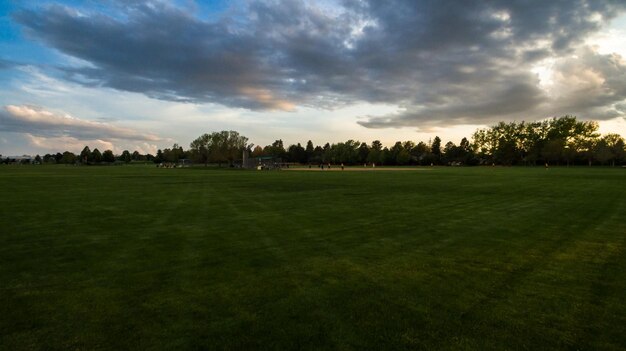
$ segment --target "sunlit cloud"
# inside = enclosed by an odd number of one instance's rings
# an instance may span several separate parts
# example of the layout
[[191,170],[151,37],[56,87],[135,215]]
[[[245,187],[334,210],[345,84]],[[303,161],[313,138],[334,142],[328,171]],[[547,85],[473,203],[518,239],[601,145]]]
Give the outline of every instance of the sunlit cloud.
[[288,101],[275,98],[269,90],[250,87],[241,87],[240,90],[242,94],[269,110],[295,111],[295,105]]
[[87,145],[91,150],[98,149],[101,151],[107,150],[111,150],[116,154],[121,154],[124,150],[137,151],[142,154],[156,154],[158,148],[157,145],[146,143],[134,143],[127,141],[109,141],[98,139],[81,139],[69,136],[51,137],[43,137],[25,133],[24,135],[30,146],[43,151],[53,153],[67,151],[78,153]]
[[112,142],[96,139],[95,140],[79,139],[70,136],[52,137],[43,137],[25,133],[25,135],[30,144],[38,149],[53,152],[62,152],[67,150],[73,152],[77,152],[86,146],[89,146],[92,150],[97,148],[101,151],[108,150],[114,150],[115,146]]
[[[584,119],[595,119],[621,129],[622,124],[610,122],[624,118],[626,69],[623,35],[626,28],[625,3],[606,0],[535,4],[524,1],[459,2],[450,3],[407,0],[385,1],[346,1],[254,0],[223,5],[217,13],[206,13],[200,4],[186,6],[180,2],[150,1],[111,1],[98,4],[51,0],[20,6],[8,18],[32,45],[51,54],[52,61],[30,58],[21,64],[9,49],[0,58],[0,74],[3,90],[0,105],[28,108],[51,113],[50,123],[19,118],[3,110],[3,133],[18,129],[41,138],[71,137],[81,140],[125,141],[127,145],[148,150],[153,146],[140,146],[142,142],[162,148],[176,142],[185,146],[201,133],[217,130],[239,130],[259,145],[281,138],[287,142],[337,141],[341,138],[368,140],[427,139],[437,132],[455,139],[463,128],[470,137],[473,126],[486,126],[502,120],[535,120],[568,114]],[[33,124],[30,129],[23,127],[24,122]]]
[[65,136],[86,138],[119,139],[123,139],[149,141],[155,142],[161,140],[157,135],[141,133],[131,129],[123,128],[106,123],[97,122],[76,118],[66,114],[57,114],[43,109],[39,107],[9,105],[4,107],[4,111],[0,112],[0,127],[3,131],[28,133],[46,136],[50,135],[55,136]]
[[0,131],[20,134],[24,136],[30,147],[40,150],[55,152],[62,150],[76,151],[88,146],[102,150],[110,149],[118,153],[125,149],[137,150],[146,153],[155,153],[158,147],[156,143],[164,141],[161,137],[148,133],[142,133],[132,129],[119,127],[112,124],[81,119],[65,114],[54,113],[39,107],[20,105],[7,105],[0,113]]

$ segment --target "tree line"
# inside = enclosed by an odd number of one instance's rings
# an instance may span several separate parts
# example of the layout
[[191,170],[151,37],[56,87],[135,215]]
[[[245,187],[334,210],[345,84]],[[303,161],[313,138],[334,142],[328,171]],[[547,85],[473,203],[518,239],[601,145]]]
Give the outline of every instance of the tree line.
[[[101,164],[124,163],[129,163],[133,161],[153,162],[154,156],[150,154],[143,155],[136,151],[131,154],[128,150],[124,150],[120,155],[114,155],[113,150],[106,150],[102,152],[95,148],[92,151],[89,146],[85,146],[82,151],[78,154],[68,151],[62,153],[58,152],[54,154],[48,153],[43,156],[37,155],[32,159],[28,159],[28,162],[20,162],[23,163],[48,164]],[[3,163],[12,163],[11,158],[3,159]]]
[[125,151],[115,156],[111,150],[100,152],[97,148],[92,151],[87,145],[78,156],[68,151],[34,158],[40,163],[93,164],[127,163],[132,162],[177,163],[184,159],[199,164],[235,165],[242,157],[244,149],[253,157],[272,157],[287,163],[312,164],[326,163],[394,165],[533,165],[542,164],[561,165],[580,164],[620,165],[626,163],[626,151],[624,138],[614,133],[599,135],[597,121],[578,121],[573,115],[536,122],[501,122],[491,127],[475,130],[471,141],[463,137],[458,145],[451,141],[442,145],[442,140],[437,136],[427,142],[399,141],[387,148],[378,140],[368,143],[352,140],[315,146],[310,139],[304,146],[299,142],[286,147],[281,139],[263,147],[248,143],[249,139],[235,131],[225,131],[203,134],[191,142],[187,150],[177,144],[165,149],[159,149],[155,155]]
[[248,150],[252,157],[274,157],[288,163],[311,164],[327,163],[395,165],[486,165],[589,164],[616,165],[626,162],[626,154],[624,140],[620,135],[612,133],[603,136],[598,133],[598,123],[594,121],[578,121],[573,115],[536,122],[501,122],[493,126],[475,131],[471,142],[466,138],[462,138],[458,145],[451,141],[444,144],[438,136],[427,142],[399,141],[390,147],[385,147],[378,139],[369,144],[355,140],[315,146],[310,139],[304,146],[300,143],[290,145],[286,147],[281,139],[263,147],[247,143],[248,139],[235,132],[217,132],[203,135],[192,142],[186,156],[198,163],[232,163],[241,157],[242,150]]
[[610,164],[614,165],[625,162],[625,151],[624,140],[620,135],[612,133],[601,136],[598,132],[598,123],[594,121],[578,121],[571,115],[538,122],[512,122],[508,123],[502,122],[489,128],[477,130],[473,136],[473,148],[480,160],[486,163],[493,163],[506,165],[547,163],[554,164]]

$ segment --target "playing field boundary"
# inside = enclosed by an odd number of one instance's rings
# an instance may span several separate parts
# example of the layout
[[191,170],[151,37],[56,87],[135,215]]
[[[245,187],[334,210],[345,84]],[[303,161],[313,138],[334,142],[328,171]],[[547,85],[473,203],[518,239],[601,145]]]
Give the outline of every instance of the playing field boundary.
[[357,171],[361,172],[368,171],[432,171],[434,168],[416,167],[346,167],[342,170],[341,166],[332,166],[330,169],[326,167],[322,169],[316,166],[311,168],[305,167],[298,167],[282,168],[282,170],[291,171],[311,171],[318,172],[341,171]]

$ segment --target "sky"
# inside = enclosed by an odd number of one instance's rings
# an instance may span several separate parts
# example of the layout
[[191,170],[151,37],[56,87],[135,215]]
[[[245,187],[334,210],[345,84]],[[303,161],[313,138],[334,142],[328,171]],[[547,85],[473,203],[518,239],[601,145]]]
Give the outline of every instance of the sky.
[[177,143],[184,147],[203,133],[233,129],[248,137],[253,144],[265,146],[280,138],[287,145],[312,140],[315,145],[352,139],[369,143],[379,139],[388,147],[396,141],[428,141],[436,136],[458,143],[462,137],[470,137],[475,130],[503,121],[531,121],[566,115],[599,122],[601,132],[626,135],[626,2],[613,0],[561,0],[421,1],[332,0],[310,1],[282,0],[215,1],[111,0],[57,1],[35,0],[0,0],[0,155],[42,154],[67,150],[78,153],[86,144],[92,149],[152,153]]

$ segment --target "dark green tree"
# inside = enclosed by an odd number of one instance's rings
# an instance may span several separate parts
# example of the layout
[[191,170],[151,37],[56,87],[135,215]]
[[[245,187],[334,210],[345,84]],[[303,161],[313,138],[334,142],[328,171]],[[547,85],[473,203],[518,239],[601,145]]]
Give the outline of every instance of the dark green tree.
[[594,147],[593,154],[594,152],[594,158],[602,165],[606,164],[607,162],[611,160],[613,156],[611,150],[609,146],[604,138],[603,138],[598,141]]
[[102,161],[107,163],[111,163],[115,162],[115,157],[112,150],[105,150],[102,154]]
[[124,150],[121,155],[120,158],[120,160],[126,163],[130,163],[131,161],[131,155],[129,151],[128,150]]
[[102,162],[103,155],[101,153],[96,147],[92,152],[92,160],[94,163],[98,163]]
[[546,142],[543,147],[541,153],[542,157],[545,159],[546,163],[552,163],[558,165],[561,159],[565,145],[564,140],[560,139],[554,139]]
[[74,153],[67,151],[65,151],[62,155],[61,163],[68,164],[72,164],[76,163],[77,159],[77,157]]
[[398,141],[389,149],[389,153],[388,158],[386,164],[391,164],[404,165],[409,163],[411,158],[410,154],[404,147],[402,142]]
[[304,147],[303,148],[299,142],[298,144],[294,145],[290,145],[287,152],[288,156],[288,161],[291,162],[302,163],[306,163],[307,161],[307,155],[306,151]]
[[611,155],[610,160],[613,167],[616,163],[619,164],[625,160],[626,156],[626,151],[624,138],[617,134],[611,133],[602,137],[603,142],[608,149]]
[[265,154],[263,149],[261,146],[257,145],[258,146],[255,146],[251,154],[252,157],[260,157],[265,156]]
[[410,152],[412,157],[418,164],[423,165],[430,164],[429,157],[430,159],[429,155],[431,155],[429,146],[425,143],[420,141],[417,145],[414,146]]
[[[228,162],[233,165],[234,161],[241,158],[244,150],[250,151],[253,145],[247,145],[248,138],[235,131],[222,131],[202,135],[193,141],[190,145],[190,153],[195,160],[204,163],[212,162],[217,163],[221,167],[221,163]],[[182,148],[175,144],[171,151],[176,157],[176,161],[168,161],[171,162],[176,162],[180,159],[185,157],[186,154]],[[165,155],[166,161],[169,155]]]
[[324,153],[324,149],[320,146],[319,145],[315,147],[312,160],[309,161],[312,162],[317,163],[322,162]]
[[331,156],[332,158],[331,151],[331,147],[330,143],[326,143],[323,147],[322,149],[321,160],[325,163],[331,161]]
[[441,156],[442,152],[441,147],[441,139],[437,136],[436,135],[431,144],[431,153],[433,156],[434,162],[431,163],[440,164],[441,160]]
[[360,164],[368,162],[368,157],[370,150],[368,146],[364,141],[363,143],[361,143],[357,150],[358,154],[358,163]]
[[207,165],[209,161],[210,151],[209,149],[211,145],[211,136],[205,133],[194,140],[190,144],[190,148],[191,156],[194,162],[201,163]]
[[160,148],[159,150],[158,148],[157,153],[154,159],[154,163],[160,164],[161,163],[165,162],[165,160],[163,152]]
[[92,158],[92,154],[90,148],[87,146],[86,145],[82,151],[81,150],[80,156],[80,160],[82,163],[86,163],[90,162]]
[[309,162],[309,163],[313,161],[315,150],[315,148],[311,140],[308,140],[305,150],[306,154],[307,162]]
[[269,147],[265,147],[267,148],[266,153],[274,157],[285,159],[286,159],[286,155],[287,153],[284,147],[282,139],[278,139],[273,142]]
[[368,153],[367,162],[371,164],[381,164],[383,161],[383,148],[382,143],[378,140],[374,140],[371,144],[370,148],[370,152]]

